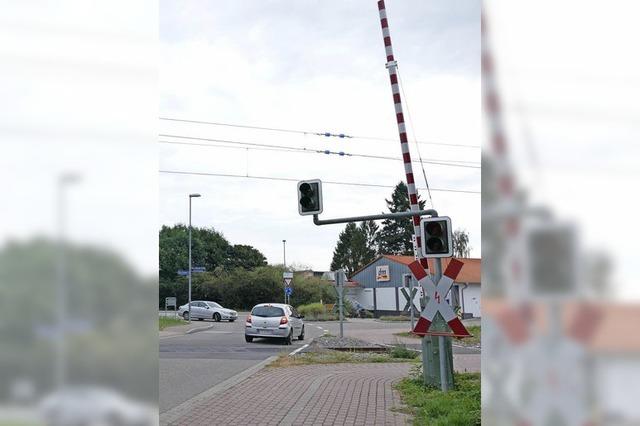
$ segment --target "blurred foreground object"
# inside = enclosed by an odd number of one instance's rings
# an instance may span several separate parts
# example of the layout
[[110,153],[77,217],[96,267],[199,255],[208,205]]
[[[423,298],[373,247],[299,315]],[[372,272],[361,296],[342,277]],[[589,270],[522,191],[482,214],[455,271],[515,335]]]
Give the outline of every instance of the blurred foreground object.
[[0,23],[0,59],[2,63],[0,131],[0,198],[4,200],[0,228],[0,424],[72,423],[78,411],[93,412],[93,423],[109,424],[101,413],[119,412],[121,424],[141,424],[132,407],[141,406],[148,425],[157,422],[157,218],[157,154],[154,141],[157,112],[155,47],[157,40],[157,5],[153,2],[62,2],[12,2],[4,5]]
[[[611,114],[592,115],[587,121],[581,113],[591,107],[597,112],[602,102],[618,101],[621,109],[618,119],[630,118],[624,107],[628,94],[615,98],[616,91],[596,87],[623,83],[605,76],[639,69],[626,53],[639,31],[629,18],[631,2],[598,3],[568,2],[556,6],[550,16],[547,3],[486,1],[483,19],[483,110],[486,120],[486,140],[483,151],[483,296],[482,408],[483,424],[565,425],[640,424],[639,394],[629,384],[640,378],[640,338],[637,330],[640,311],[634,260],[630,258],[638,230],[628,219],[626,196],[613,201],[611,193],[623,194],[636,186],[638,171],[626,168],[626,156],[638,149],[629,145],[640,136],[639,122],[611,121]],[[595,33],[590,30],[593,20],[600,20],[604,10],[612,19]],[[628,88],[636,95],[640,86],[635,82]],[[548,103],[549,110],[527,106]],[[603,78],[596,82],[591,77],[600,72]],[[573,100],[574,107],[557,108],[559,104],[567,105]],[[617,45],[616,54],[605,46]]]

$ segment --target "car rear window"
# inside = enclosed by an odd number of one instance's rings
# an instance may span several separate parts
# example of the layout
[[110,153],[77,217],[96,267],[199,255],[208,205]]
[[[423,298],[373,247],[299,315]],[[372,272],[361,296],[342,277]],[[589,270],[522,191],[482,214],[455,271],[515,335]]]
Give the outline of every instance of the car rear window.
[[284,316],[284,312],[282,308],[270,306],[259,306],[254,308],[252,311],[252,315],[256,316],[265,317],[277,317]]

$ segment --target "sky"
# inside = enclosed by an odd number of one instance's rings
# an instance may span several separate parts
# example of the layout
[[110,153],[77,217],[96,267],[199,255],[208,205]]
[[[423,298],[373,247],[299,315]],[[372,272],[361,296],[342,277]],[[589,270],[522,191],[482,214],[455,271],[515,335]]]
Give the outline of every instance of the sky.
[[[192,225],[217,229],[233,244],[249,244],[260,250],[271,264],[283,263],[282,239],[287,239],[287,263],[327,271],[342,225],[314,226],[311,217],[298,216],[295,180],[314,179],[382,185],[386,188],[324,184],[324,219],[386,212],[385,198],[390,198],[392,187],[405,178],[401,161],[313,153],[314,149],[399,158],[400,150],[376,1],[325,2],[313,1],[160,2],[160,117],[306,131],[302,134],[159,120],[160,135],[159,140],[159,170],[287,178],[295,181],[260,180],[232,177],[159,173],[160,226],[188,222],[188,193],[198,192],[203,197],[193,201]],[[438,1],[426,2],[387,2],[387,14],[404,92],[405,117],[411,116],[410,138],[422,142],[463,145],[459,147],[423,143],[410,145],[413,159],[418,160],[418,146],[423,161],[443,160],[467,167],[424,164],[433,202],[433,206],[425,189],[418,194],[442,215],[450,216],[454,227],[469,231],[472,256],[480,257],[480,194],[436,191],[440,189],[480,191],[480,168],[480,10],[478,1]],[[302,148],[312,152],[259,151],[235,144],[177,138],[181,136]],[[339,139],[316,136],[314,132],[342,133],[359,137]],[[418,188],[426,188],[419,162],[413,163]],[[218,147],[174,144],[165,142],[198,143]]]

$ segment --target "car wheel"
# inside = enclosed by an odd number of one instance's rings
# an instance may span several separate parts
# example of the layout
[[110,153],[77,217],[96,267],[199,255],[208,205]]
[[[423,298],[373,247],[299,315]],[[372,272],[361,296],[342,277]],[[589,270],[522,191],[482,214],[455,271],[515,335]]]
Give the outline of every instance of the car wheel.
[[199,321],[203,321],[203,318],[198,318]]
[[189,312],[187,311],[186,310],[183,314],[183,319],[186,321],[190,320],[189,319]]
[[303,325],[302,330],[300,336],[299,335],[298,340],[300,340],[300,341],[304,340],[304,327]]
[[253,337],[251,336],[246,336],[245,334],[245,340],[247,343],[251,343],[253,341]]
[[229,322],[233,322],[236,320],[234,319],[229,319]]
[[214,312],[212,319],[217,322],[220,322],[221,318],[220,314],[216,312],[215,314]]
[[285,344],[288,345],[292,345],[293,333],[293,329],[292,329],[289,334],[285,339]]

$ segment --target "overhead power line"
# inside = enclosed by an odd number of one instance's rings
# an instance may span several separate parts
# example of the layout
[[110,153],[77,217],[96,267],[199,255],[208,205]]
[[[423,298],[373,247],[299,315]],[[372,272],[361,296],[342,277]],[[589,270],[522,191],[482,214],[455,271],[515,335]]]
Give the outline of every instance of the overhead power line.
[[[159,173],[169,174],[188,175],[237,178],[244,178],[265,180],[278,181],[298,182],[304,179],[287,178],[281,177],[256,176],[248,175],[227,174],[217,173],[170,170],[159,170]],[[323,184],[345,185],[352,186],[386,188],[396,188],[392,185],[371,184],[354,182],[332,181],[328,181],[322,180]],[[470,194],[480,194],[480,191],[462,190],[439,188],[431,188],[431,191]],[[417,188],[423,190],[426,188]]]
[[[397,157],[383,156],[366,154],[350,153],[342,151],[336,151],[298,147],[268,144],[262,144],[230,140],[207,138],[165,134],[158,135],[162,137],[182,139],[224,143],[228,144],[239,145],[245,148],[247,147],[270,148],[270,150],[279,150],[292,152],[318,153],[323,154],[386,160],[402,161],[402,159]],[[427,159],[421,163],[439,165],[444,166],[480,169],[479,165],[472,165],[477,163],[455,160],[445,160]],[[210,147],[220,147],[219,145],[199,143],[159,140],[159,143],[181,145],[188,145]]]
[[[362,139],[380,141],[390,141],[397,142],[397,140],[392,138],[386,138],[370,136],[349,135],[342,133],[322,132],[280,128],[227,123],[198,120],[183,119],[168,117],[159,117],[160,120],[178,122],[218,126],[259,130],[297,134],[321,136],[326,137],[333,137],[351,139]],[[450,147],[479,149],[482,147],[478,145],[457,144],[441,142],[423,141],[416,141],[416,143],[430,145],[446,146]]]

